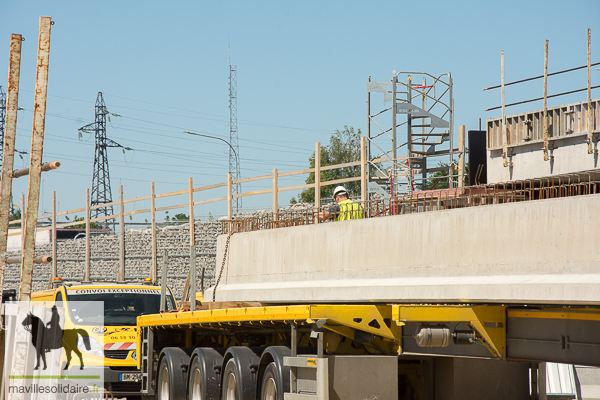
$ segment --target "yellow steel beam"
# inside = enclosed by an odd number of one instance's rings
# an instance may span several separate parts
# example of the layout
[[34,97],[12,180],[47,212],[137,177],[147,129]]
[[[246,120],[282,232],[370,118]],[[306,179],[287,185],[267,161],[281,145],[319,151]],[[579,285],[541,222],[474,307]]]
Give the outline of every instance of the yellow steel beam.
[[452,305],[444,306],[422,305],[407,306],[399,305],[392,305],[392,318],[397,324],[402,325],[406,322],[439,323],[458,323],[463,322],[471,326],[480,336],[481,340],[495,357],[502,359],[506,358],[506,306],[470,306]]
[[238,323],[254,321],[280,321],[303,320],[309,319],[310,311],[310,306],[301,305],[303,306],[280,306],[258,307],[233,308],[213,310],[208,310],[192,311],[169,313],[146,315],[138,317],[138,327],[153,326],[159,326],[163,327],[174,326],[198,326],[215,323]]

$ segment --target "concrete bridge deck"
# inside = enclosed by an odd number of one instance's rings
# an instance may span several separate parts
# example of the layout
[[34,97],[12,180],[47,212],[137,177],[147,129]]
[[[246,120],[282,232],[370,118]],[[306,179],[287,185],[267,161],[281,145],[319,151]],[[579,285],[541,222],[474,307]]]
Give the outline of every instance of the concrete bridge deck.
[[[231,237],[227,259],[216,295],[216,301],[259,301],[265,303],[371,302],[423,303],[434,302],[469,303],[564,304],[600,304],[600,193],[592,195],[503,204],[294,227],[235,234]],[[222,262],[226,235],[218,237],[217,275]],[[212,300],[212,289],[204,297]]]

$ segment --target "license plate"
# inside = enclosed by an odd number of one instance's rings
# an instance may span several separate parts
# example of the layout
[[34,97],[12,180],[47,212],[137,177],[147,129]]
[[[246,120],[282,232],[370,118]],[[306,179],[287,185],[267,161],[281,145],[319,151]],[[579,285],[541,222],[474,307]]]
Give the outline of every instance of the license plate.
[[136,382],[141,381],[142,375],[141,373],[121,373],[119,376],[119,381],[126,382]]

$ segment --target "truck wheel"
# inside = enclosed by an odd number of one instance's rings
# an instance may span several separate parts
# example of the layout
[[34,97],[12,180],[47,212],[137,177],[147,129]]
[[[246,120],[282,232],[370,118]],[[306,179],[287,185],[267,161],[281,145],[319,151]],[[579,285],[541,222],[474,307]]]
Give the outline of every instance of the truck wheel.
[[[259,366],[259,375],[257,381],[259,385],[257,392],[259,399],[280,400],[284,400],[284,393],[290,392],[290,367],[285,367],[283,361],[284,357],[291,355],[291,351],[288,347],[282,346],[270,346],[263,351]],[[267,371],[270,371],[268,378],[266,375]]]
[[254,352],[245,347],[232,347],[227,350],[225,357],[226,363],[223,370],[221,388],[221,400],[256,400],[256,384],[258,367],[260,359]]
[[283,397],[282,389],[279,385],[278,380],[277,368],[274,362],[271,362],[266,368],[264,372],[261,388],[260,400],[277,400]]
[[223,356],[215,350],[211,348],[196,348],[192,354],[189,372],[188,391],[188,400],[218,399],[220,391],[220,371],[223,360]]
[[224,372],[223,376],[222,391],[222,400],[241,400],[241,395],[242,391],[240,387],[241,383],[241,380],[238,372],[238,368],[234,359],[230,359],[227,363]]
[[189,365],[189,356],[183,349],[173,347],[163,349],[158,371],[157,390],[157,400],[169,400],[186,398],[186,389],[187,377],[186,368],[181,367]]

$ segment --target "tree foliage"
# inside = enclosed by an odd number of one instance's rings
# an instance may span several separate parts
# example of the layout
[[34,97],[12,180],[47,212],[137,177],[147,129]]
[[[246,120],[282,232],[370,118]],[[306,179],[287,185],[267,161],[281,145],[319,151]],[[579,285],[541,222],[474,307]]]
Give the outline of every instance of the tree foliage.
[[[329,145],[321,147],[321,167],[330,165],[341,164],[360,160],[360,141],[361,129],[355,131],[353,127],[344,126],[343,130],[336,130],[330,137]],[[360,166],[356,166],[324,171],[321,172],[321,182],[360,176]],[[348,190],[351,197],[360,196],[361,187],[359,181],[344,183],[344,187]],[[314,202],[315,196],[314,188],[309,188],[302,191],[299,195],[299,201],[309,203]],[[322,199],[331,198],[335,185],[322,186],[320,194]],[[315,180],[315,174],[311,173],[306,180],[306,184],[314,184]],[[309,159],[310,168],[315,168],[315,155],[313,151],[312,155]],[[293,197],[289,202],[293,204],[297,201]]]
[[[86,225],[85,223],[81,224],[80,224],[67,227],[67,229],[83,229],[87,226]],[[95,229],[100,228],[99,224],[95,222],[91,222],[90,225],[90,229]],[[77,217],[77,215],[76,214],[73,221],[76,222],[81,221],[85,221],[85,218],[83,217]]]
[[[430,175],[427,182],[427,189],[440,189],[449,188],[448,176],[448,171],[447,169],[443,171],[438,171]],[[464,185],[468,185],[469,164],[465,162],[464,173]],[[453,162],[454,165],[453,170],[453,174],[458,175],[457,162]],[[445,162],[439,162],[437,166],[440,167],[449,167],[449,164]],[[459,179],[455,178],[455,182]]]

